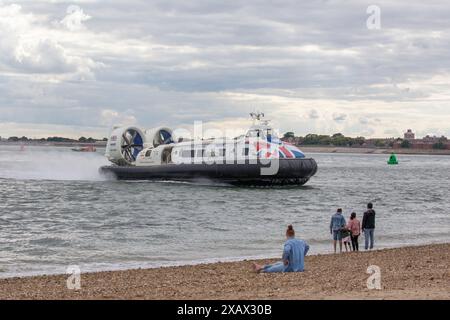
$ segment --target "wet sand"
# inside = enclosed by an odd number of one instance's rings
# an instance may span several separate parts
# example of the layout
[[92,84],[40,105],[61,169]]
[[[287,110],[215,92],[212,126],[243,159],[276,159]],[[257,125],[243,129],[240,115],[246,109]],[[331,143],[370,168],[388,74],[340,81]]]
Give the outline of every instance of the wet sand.
[[[81,274],[81,290],[69,290],[66,285],[67,275],[61,275],[0,279],[0,299],[397,299],[441,299],[450,300],[450,244],[427,245],[429,246],[408,247],[367,252],[309,256],[306,260],[306,271],[302,273],[270,274],[256,274],[251,271],[252,261],[231,262],[200,265],[92,273]],[[366,283],[370,275],[365,272],[370,265],[380,266],[382,290],[369,290]],[[272,260],[257,261],[264,264]]]

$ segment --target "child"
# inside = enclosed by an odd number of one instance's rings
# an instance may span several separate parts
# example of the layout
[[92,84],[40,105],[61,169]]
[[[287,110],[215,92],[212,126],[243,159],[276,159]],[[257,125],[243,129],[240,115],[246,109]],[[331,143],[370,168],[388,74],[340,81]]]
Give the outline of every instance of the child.
[[350,231],[346,228],[345,228],[341,230],[341,234],[342,240],[344,244],[346,252],[351,251],[351,235]]

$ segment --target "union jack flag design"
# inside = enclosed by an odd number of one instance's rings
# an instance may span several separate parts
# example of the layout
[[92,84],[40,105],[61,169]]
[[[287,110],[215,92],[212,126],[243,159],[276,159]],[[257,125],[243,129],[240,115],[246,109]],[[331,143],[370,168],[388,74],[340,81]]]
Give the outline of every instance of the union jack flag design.
[[256,149],[258,158],[306,158],[302,151],[292,144],[286,143],[280,141],[279,143],[269,142],[266,140],[261,140],[254,142]]

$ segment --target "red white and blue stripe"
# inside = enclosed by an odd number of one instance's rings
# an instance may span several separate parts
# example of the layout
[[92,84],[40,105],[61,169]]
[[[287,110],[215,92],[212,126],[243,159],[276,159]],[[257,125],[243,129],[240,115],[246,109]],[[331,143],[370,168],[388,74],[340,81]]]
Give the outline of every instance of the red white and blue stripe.
[[265,140],[261,140],[254,143],[256,148],[258,158],[306,158],[302,151],[295,146],[291,144],[282,142],[277,143],[273,142],[275,141],[269,142]]

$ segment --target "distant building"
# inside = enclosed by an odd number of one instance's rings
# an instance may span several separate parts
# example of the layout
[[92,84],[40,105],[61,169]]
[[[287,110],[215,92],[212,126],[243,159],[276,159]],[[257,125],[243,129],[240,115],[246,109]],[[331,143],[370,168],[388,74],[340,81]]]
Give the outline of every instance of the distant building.
[[440,137],[427,135],[427,136],[422,139],[424,143],[425,142],[430,143],[447,142],[448,141],[447,137],[443,136]]
[[414,132],[410,129],[408,129],[406,133],[404,135],[404,139],[407,140],[415,140],[415,133],[412,133]]
[[[410,143],[410,148],[415,149],[435,149],[437,144],[441,143],[443,149],[450,149],[450,142],[447,137],[443,136],[440,137],[436,136],[432,136],[428,135],[421,139],[415,139],[415,135],[412,130],[408,130],[404,136],[404,140],[408,140]],[[393,145],[394,148],[401,148],[402,141],[398,139]]]

